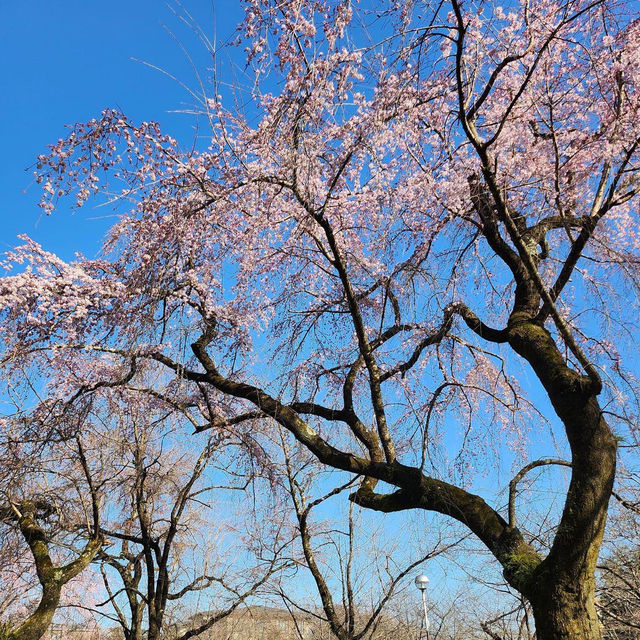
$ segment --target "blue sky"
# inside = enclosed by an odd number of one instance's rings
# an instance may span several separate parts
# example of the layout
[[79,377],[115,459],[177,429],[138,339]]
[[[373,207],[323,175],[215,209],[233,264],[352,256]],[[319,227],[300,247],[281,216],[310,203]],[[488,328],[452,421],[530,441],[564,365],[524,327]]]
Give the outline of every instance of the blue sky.
[[[33,183],[31,166],[38,155],[65,133],[64,125],[91,119],[107,107],[121,107],[133,120],[159,120],[171,134],[188,143],[193,136],[193,119],[186,115],[167,113],[189,106],[189,94],[176,82],[138,61],[144,61],[161,68],[187,84],[194,85],[194,75],[179,43],[183,45],[201,70],[211,66],[205,51],[189,28],[170,9],[180,10],[180,5],[153,0],[55,0],[0,0],[0,45],[2,64],[0,75],[0,138],[3,149],[0,176],[0,251],[17,244],[16,235],[26,233],[67,259],[77,250],[93,256],[108,222],[105,210],[85,210],[70,217],[68,212],[59,211],[49,218],[42,216],[36,204],[39,196],[38,184]],[[181,7],[190,12],[210,38],[223,42],[234,35],[235,26],[242,17],[238,0],[185,0]]]

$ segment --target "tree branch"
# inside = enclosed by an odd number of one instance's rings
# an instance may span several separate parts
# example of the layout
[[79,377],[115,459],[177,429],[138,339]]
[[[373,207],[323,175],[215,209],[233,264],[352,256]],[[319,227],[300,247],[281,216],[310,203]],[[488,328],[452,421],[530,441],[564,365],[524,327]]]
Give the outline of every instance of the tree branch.
[[570,467],[572,466],[571,462],[560,459],[542,459],[531,462],[520,470],[509,483],[508,521],[509,528],[515,528],[516,526],[515,501],[517,485],[528,472],[538,467],[548,465],[558,465]]

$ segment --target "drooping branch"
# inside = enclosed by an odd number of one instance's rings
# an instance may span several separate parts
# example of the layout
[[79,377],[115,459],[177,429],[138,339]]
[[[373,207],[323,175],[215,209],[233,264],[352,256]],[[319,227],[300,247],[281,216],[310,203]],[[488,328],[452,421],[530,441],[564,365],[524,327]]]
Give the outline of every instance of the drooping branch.
[[397,365],[380,375],[380,382],[383,382],[398,374],[403,375],[408,371],[416,364],[424,350],[428,347],[440,343],[448,333],[451,327],[454,309],[450,307],[445,310],[443,322],[437,330],[425,336],[419,341],[410,357],[405,361]]

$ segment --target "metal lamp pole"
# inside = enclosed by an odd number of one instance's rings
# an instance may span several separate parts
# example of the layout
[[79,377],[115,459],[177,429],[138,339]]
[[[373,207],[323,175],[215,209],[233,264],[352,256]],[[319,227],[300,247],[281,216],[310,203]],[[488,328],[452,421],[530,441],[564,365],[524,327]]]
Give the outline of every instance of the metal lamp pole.
[[422,602],[423,606],[424,618],[426,633],[426,640],[429,640],[429,621],[427,613],[426,596],[426,590],[429,584],[429,580],[427,576],[421,574],[416,577],[414,582],[416,586],[421,592]]

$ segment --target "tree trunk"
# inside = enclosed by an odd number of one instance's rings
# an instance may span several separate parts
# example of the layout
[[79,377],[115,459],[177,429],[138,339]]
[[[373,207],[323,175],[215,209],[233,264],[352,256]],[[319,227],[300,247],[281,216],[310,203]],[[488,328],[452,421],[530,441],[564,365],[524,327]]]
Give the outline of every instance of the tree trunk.
[[37,608],[22,625],[8,635],[11,640],[39,640],[47,631],[58,606],[63,586],[76,576],[88,566],[100,550],[104,540],[99,536],[90,539],[82,552],[76,559],[61,567],[54,566],[50,554],[46,532],[36,521],[36,511],[44,507],[31,500],[23,500],[20,504],[12,504],[12,510],[17,518],[21,532],[31,551],[42,590],[42,595]]
[[594,601],[594,580],[584,576],[571,585],[557,580],[546,588],[541,588],[531,601],[536,627],[536,640],[600,640],[602,636]]
[[43,637],[49,628],[59,603],[62,585],[60,583],[53,583],[44,584],[41,600],[37,608],[27,619],[21,626],[9,635],[10,640],[38,640]]
[[512,323],[510,341],[515,350],[529,361],[547,392],[557,414],[563,423],[571,450],[572,475],[564,507],[554,540],[547,556],[533,572],[523,593],[530,600],[534,615],[538,640],[601,640],[601,632],[595,608],[595,570],[606,521],[609,500],[615,476],[617,442],[605,419],[597,398],[600,389],[593,381],[570,368],[547,330],[530,322]]

